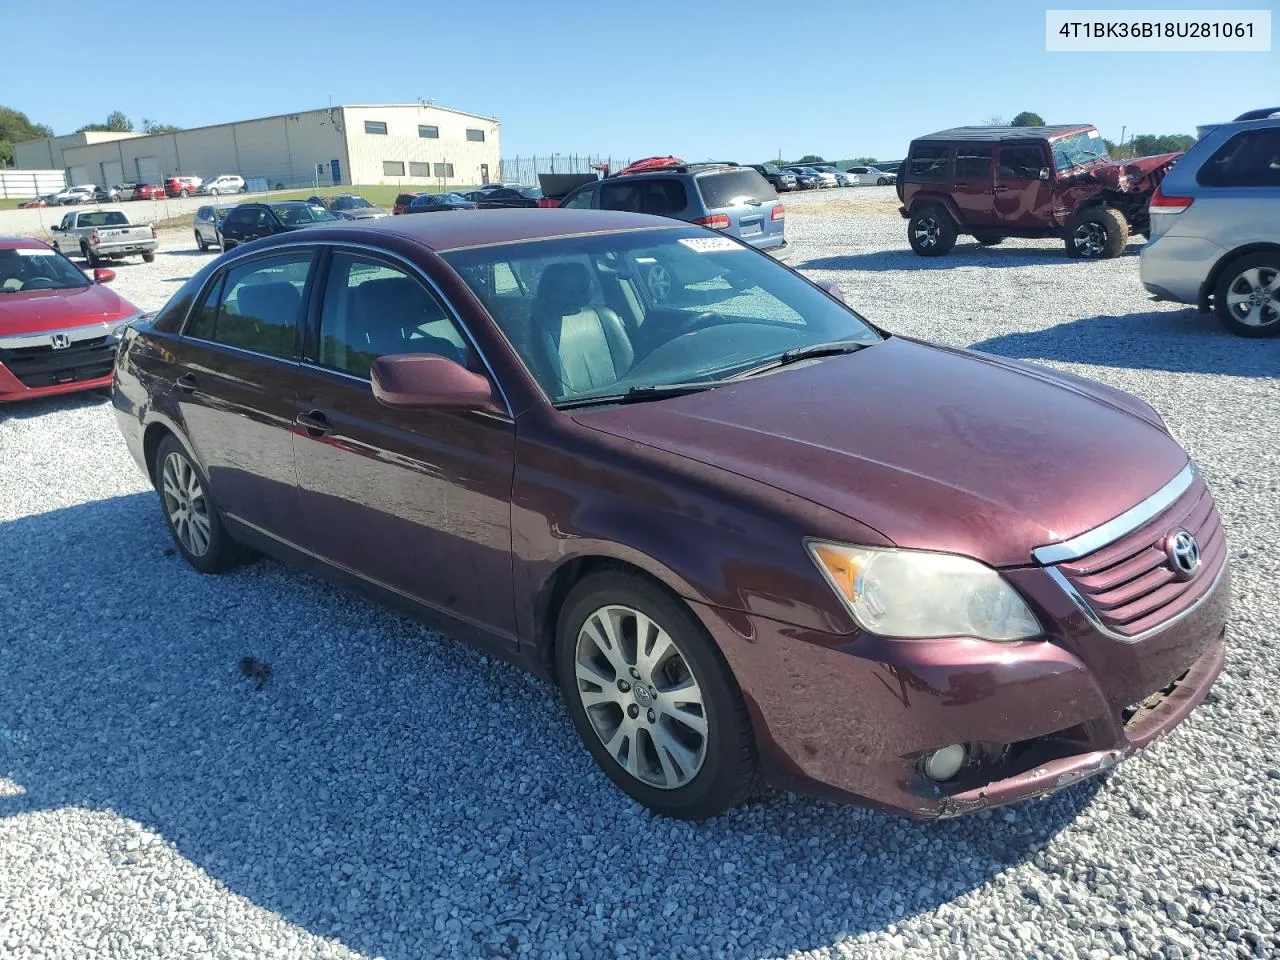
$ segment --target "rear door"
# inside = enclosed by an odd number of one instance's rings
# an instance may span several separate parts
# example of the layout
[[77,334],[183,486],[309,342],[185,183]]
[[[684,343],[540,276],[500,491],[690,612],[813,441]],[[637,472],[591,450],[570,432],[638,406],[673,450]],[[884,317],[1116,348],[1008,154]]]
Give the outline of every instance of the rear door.
[[954,201],[966,224],[977,226],[991,225],[997,222],[993,174],[994,158],[994,149],[992,145],[973,145],[961,143],[954,146],[954,154],[951,192]]
[[368,252],[337,248],[331,253],[317,316],[318,332],[308,336],[296,408],[295,451],[307,550],[375,585],[472,623],[495,629],[515,639],[510,520],[515,428],[511,418],[458,410],[398,410],[381,405],[373,395],[368,371],[378,356],[409,353],[436,353],[483,372],[483,364],[456,317],[440,295],[405,263]]
[[189,440],[206,473],[219,506],[231,518],[293,544],[300,540],[292,434],[298,374],[298,325],[309,290],[315,252],[310,250],[272,251],[225,268],[215,276],[185,328],[173,388]]
[[701,174],[694,179],[708,217],[728,217],[727,233],[764,250],[779,245],[785,240],[785,224],[782,205],[775,190],[761,174],[747,167]]
[[[1001,145],[997,152],[997,169],[993,188],[995,217],[993,223],[1020,228],[1041,229],[1053,224],[1053,188],[1051,159],[1045,143]],[[1041,171],[1049,171],[1049,179],[1041,179]]]

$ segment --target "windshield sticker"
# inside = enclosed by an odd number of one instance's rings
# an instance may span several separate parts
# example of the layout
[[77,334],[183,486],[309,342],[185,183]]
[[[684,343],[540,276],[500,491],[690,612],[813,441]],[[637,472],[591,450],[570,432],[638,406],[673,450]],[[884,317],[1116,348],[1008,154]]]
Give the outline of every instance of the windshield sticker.
[[21,257],[51,257],[56,255],[54,251],[49,250],[26,248],[16,248],[15,253]]
[[1092,139],[1096,139],[1100,138],[1100,132],[1096,130],[1088,131],[1088,137]]
[[678,242],[695,252],[702,253],[736,250],[744,250],[745,248],[729,238],[719,237],[709,237],[705,238],[681,238]]

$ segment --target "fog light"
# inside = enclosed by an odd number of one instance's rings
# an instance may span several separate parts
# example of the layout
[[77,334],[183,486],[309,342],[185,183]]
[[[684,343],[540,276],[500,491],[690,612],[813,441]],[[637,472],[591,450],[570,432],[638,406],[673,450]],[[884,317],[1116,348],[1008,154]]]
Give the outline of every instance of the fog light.
[[952,744],[934,751],[925,758],[923,766],[923,771],[928,778],[938,782],[950,780],[959,772],[966,759],[966,748],[959,744]]

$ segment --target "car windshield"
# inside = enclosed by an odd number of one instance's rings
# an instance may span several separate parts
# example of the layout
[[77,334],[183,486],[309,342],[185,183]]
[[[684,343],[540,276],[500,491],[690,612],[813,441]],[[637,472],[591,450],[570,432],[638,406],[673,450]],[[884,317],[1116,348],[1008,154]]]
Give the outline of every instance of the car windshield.
[[83,273],[64,257],[51,249],[34,248],[0,249],[0,292],[13,293],[29,290],[78,289],[90,286],[90,282]]
[[1053,141],[1052,148],[1056,167],[1060,171],[1086,165],[1100,159],[1109,159],[1105,142],[1096,130],[1091,130]]
[[322,207],[301,203],[273,204],[271,209],[282,223],[290,225],[304,223],[337,220],[334,216]]
[[[785,352],[837,341],[851,349],[880,342],[881,335],[849,309],[772,258],[734,240],[692,226],[529,241],[461,250],[443,256],[482,302],[554,404],[577,403],[624,394],[631,389],[690,384],[709,386],[779,360]],[[594,316],[607,344],[607,356],[598,353],[597,344],[566,343],[563,317],[575,317],[574,330],[594,329],[576,320]]]
[[372,207],[373,205],[363,197],[355,196],[342,196],[333,200],[330,206],[332,210],[341,210]]

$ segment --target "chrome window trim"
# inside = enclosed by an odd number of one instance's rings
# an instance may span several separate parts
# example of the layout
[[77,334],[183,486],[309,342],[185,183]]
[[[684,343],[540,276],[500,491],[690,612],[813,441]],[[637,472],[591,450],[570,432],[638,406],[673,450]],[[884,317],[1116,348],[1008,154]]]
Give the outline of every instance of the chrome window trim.
[[18,335],[0,339],[0,349],[19,349],[32,347],[51,346],[51,339],[55,336],[67,336],[72,343],[110,335],[122,327],[137,320],[145,315],[143,310],[122,319],[53,330],[43,331],[39,333]]
[[[507,419],[514,423],[514,413],[506,392],[492,365],[454,305],[430,276],[415,263],[398,254],[373,245],[346,240],[324,239],[301,239],[287,244],[251,252],[248,256],[236,257],[219,269],[212,272],[184,320],[180,336],[217,346],[232,346],[189,335],[185,332],[198,304],[202,305],[210,292],[210,285],[228,270],[259,255],[269,256],[305,248],[328,248],[330,252],[345,249],[366,251],[401,264],[423,281],[445,309],[447,315],[456,324],[481,360],[507,411]],[[346,376],[368,384],[368,379],[320,365],[301,357],[290,358],[302,366]],[[231,347],[243,352],[278,360],[287,359],[242,348]]]
[[1127,635],[1116,632],[1107,627],[1081,594],[1074,587],[1060,570],[1049,566],[1045,571],[1073,602],[1089,622],[1092,628],[1110,639],[1129,644],[1136,643],[1173,626],[1197,610],[1209,599],[1215,595],[1229,567],[1229,553],[1224,555],[1222,565],[1209,586],[1199,599],[1176,615],[1138,634]]
[[1190,460],[1177,475],[1157,491],[1126,511],[1096,527],[1071,539],[1058,543],[1033,548],[1032,556],[1041,565],[1046,566],[1080,558],[1116,541],[1145,524],[1169,507],[1190,488],[1199,472]]

